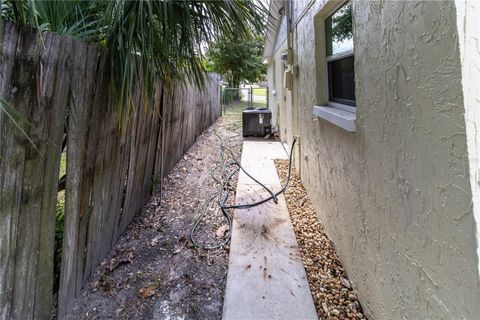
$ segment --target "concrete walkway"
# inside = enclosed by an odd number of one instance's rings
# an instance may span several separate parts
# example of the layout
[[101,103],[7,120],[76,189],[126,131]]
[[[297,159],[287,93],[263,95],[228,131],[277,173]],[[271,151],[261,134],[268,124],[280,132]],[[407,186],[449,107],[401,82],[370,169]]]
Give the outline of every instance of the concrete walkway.
[[[280,195],[278,205],[271,201],[251,209],[235,210],[230,251],[229,265],[223,311],[223,319],[317,319],[316,313],[302,261],[283,195]],[[261,140],[244,141],[241,163],[248,172],[275,192],[282,188],[272,159],[287,159],[287,155],[281,143]],[[235,203],[249,203],[269,195],[245,174],[241,172],[239,178]]]

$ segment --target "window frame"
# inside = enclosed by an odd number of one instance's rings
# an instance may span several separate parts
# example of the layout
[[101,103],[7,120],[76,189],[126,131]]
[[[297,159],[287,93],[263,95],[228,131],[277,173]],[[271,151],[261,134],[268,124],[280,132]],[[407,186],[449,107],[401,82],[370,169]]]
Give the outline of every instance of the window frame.
[[[324,4],[314,16],[315,47],[315,66],[316,70],[315,75],[315,96],[315,103],[312,107],[312,112],[315,117],[314,120],[321,119],[334,125],[344,130],[349,133],[356,133],[357,106],[355,107],[331,101],[329,97],[328,74],[328,61],[354,54],[355,46],[350,50],[346,50],[327,57],[327,42],[326,29],[327,25],[326,20],[348,2],[348,0],[344,1],[332,0],[326,0]],[[354,13],[354,3],[352,0],[352,16]],[[355,27],[352,23],[353,29]]]
[[[324,56],[326,83],[327,104],[332,107],[344,110],[349,112],[356,113],[356,100],[348,100],[339,98],[335,98],[338,100],[332,100],[332,89],[330,73],[330,68],[329,63],[353,56],[354,58],[354,43],[352,37],[352,48],[327,56],[328,39],[325,31],[325,51]],[[323,30],[327,31],[327,25],[326,21],[343,7],[347,3],[353,0],[347,0],[342,2],[326,15],[323,19]],[[352,32],[353,35],[353,29]]]

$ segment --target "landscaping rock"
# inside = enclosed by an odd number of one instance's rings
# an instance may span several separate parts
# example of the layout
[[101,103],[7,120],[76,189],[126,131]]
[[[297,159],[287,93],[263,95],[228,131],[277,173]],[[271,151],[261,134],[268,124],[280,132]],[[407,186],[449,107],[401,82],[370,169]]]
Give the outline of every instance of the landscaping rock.
[[[290,182],[285,194],[285,198],[299,246],[319,319],[365,319],[364,315],[355,290],[353,289],[345,271],[336,253],[332,242],[325,233],[323,227],[318,218],[299,176],[292,171]],[[275,160],[279,177],[284,184],[288,171],[288,160]]]

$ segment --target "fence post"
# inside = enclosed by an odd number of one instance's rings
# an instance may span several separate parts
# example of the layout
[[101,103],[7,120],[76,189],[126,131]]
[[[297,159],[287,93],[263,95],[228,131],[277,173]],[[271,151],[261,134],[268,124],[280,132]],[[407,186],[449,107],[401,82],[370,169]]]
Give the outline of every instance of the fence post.
[[227,88],[223,88],[222,86],[222,101],[223,111],[223,115],[226,115],[226,107],[225,94],[225,90],[227,90]]
[[223,87],[220,83],[219,85],[219,102],[220,112],[220,116],[224,115],[222,114],[223,104]]
[[269,86],[267,86],[266,89],[266,107],[269,108]]
[[251,85],[250,88],[250,108],[253,108],[253,90]]

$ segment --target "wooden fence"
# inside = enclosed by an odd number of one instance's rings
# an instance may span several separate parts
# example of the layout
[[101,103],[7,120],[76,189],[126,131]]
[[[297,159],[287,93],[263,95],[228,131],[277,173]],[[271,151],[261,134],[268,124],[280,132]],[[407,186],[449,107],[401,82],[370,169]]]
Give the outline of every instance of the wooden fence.
[[118,125],[118,115],[112,105],[100,50],[97,46],[49,33],[41,34],[33,28],[18,28],[6,22],[0,47],[0,95],[30,122],[21,121],[29,139],[20,131],[4,112],[0,112],[0,319],[19,318],[47,319],[51,317],[53,301],[55,214],[60,159],[65,131],[67,138],[67,161],[64,234],[58,300],[58,316],[62,317],[88,277],[109,251],[148,198],[150,192],[152,176],[158,176],[169,171],[202,132],[220,116],[218,78],[212,75],[208,84],[202,91],[188,84],[169,90],[157,86],[155,104],[145,108],[146,101],[138,87],[135,91],[133,115],[121,130]]

